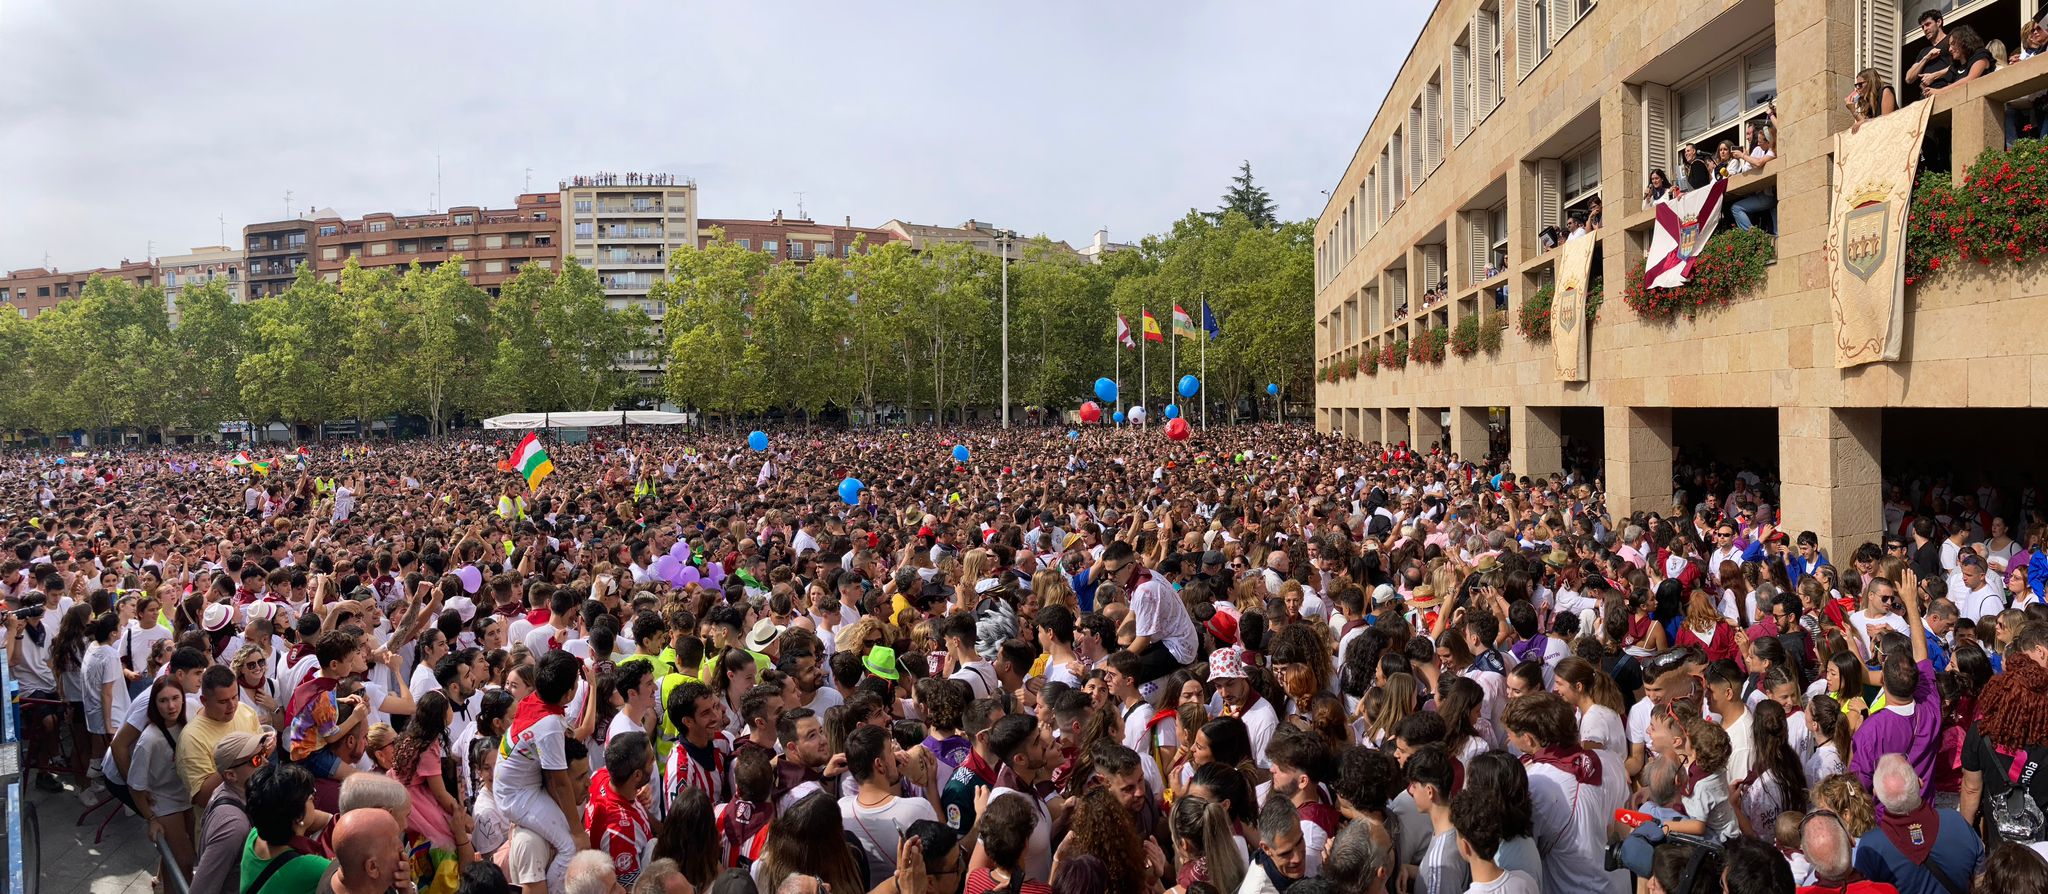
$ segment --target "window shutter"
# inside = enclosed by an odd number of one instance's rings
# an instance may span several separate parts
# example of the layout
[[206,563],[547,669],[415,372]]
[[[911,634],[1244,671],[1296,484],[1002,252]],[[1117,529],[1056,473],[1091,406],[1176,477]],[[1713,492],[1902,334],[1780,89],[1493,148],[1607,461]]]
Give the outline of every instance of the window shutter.
[[1527,77],[1534,65],[1536,52],[1536,40],[1533,4],[1544,0],[1512,0],[1515,4],[1515,23],[1517,39],[1515,47],[1516,67],[1518,80]]
[[1491,10],[1482,8],[1476,13],[1472,50],[1474,54],[1478,71],[1475,81],[1473,96],[1475,121],[1483,119],[1499,101],[1500,90],[1498,80],[1500,73],[1493,64],[1494,52],[1499,40],[1498,31],[1498,8]]
[[1443,245],[1427,245],[1423,247],[1423,283],[1425,291],[1436,288],[1443,278]]
[[1670,169],[1674,159],[1672,140],[1672,103],[1669,89],[1665,86],[1645,83],[1641,89],[1643,131],[1643,162],[1641,169],[1646,183],[1648,172],[1653,169],[1664,169],[1668,178],[1672,175]]
[[1558,43],[1576,21],[1576,0],[1537,0],[1537,2],[1548,2],[1550,14],[1548,17],[1550,45],[1554,51]]
[[1558,225],[1561,211],[1562,172],[1560,161],[1553,159],[1537,161],[1537,221],[1533,229],[1538,230],[1545,226]]
[[1407,303],[1407,278],[1405,268],[1402,273],[1389,277],[1390,291],[1395,307],[1399,308]]
[[1407,166],[1409,189],[1411,193],[1424,178],[1423,154],[1424,133],[1421,106],[1411,106],[1408,116]]
[[1901,25],[1898,0],[1857,0],[1857,69],[1876,67],[1886,83],[1895,85],[1902,67],[1899,56]]
[[1427,142],[1425,146],[1425,157],[1428,170],[1432,171],[1441,164],[1444,153],[1443,115],[1441,97],[1442,89],[1440,81],[1432,81],[1424,87],[1424,113]]
[[1354,200],[1361,214],[1361,232],[1360,249],[1369,241],[1376,228],[1376,220],[1369,210],[1371,173],[1361,182]]
[[1451,129],[1453,145],[1462,143],[1470,129],[1471,88],[1471,50],[1462,43],[1452,46],[1451,57]]
[[1467,226],[1467,259],[1469,274],[1468,284],[1475,284],[1483,280],[1486,266],[1488,242],[1485,212],[1472,212],[1466,214]]

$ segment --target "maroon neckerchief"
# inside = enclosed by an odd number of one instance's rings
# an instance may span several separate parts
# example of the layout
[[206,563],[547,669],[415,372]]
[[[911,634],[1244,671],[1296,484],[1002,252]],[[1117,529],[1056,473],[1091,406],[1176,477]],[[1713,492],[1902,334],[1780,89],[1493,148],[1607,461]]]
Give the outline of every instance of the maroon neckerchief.
[[1583,747],[1575,745],[1553,746],[1533,753],[1525,754],[1522,758],[1523,764],[1544,764],[1563,771],[1573,777],[1582,785],[1600,786],[1602,777],[1602,768],[1597,758]]
[[1932,850],[1940,827],[1940,817],[1932,805],[1924,801],[1917,809],[1902,815],[1884,812],[1879,816],[1879,826],[1885,837],[1915,865],[1924,864]]

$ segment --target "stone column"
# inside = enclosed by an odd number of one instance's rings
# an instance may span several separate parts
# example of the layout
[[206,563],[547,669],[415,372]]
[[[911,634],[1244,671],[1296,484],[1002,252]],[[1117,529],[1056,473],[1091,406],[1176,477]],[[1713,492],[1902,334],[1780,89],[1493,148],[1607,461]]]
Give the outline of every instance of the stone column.
[[1668,512],[1673,480],[1672,411],[1668,408],[1622,407],[1605,407],[1605,478],[1608,512],[1617,521],[1634,512]]
[[1361,443],[1372,443],[1382,441],[1383,422],[1381,409],[1368,407],[1359,411],[1359,419],[1360,427],[1357,436]]
[[1861,543],[1878,541],[1882,527],[1881,460],[1882,411],[1875,408],[1780,407],[1779,412],[1781,499],[1780,516],[1788,533],[1812,529],[1829,555],[1846,557]]
[[1382,440],[1389,445],[1412,440],[1410,436],[1409,417],[1409,408],[1386,408],[1381,411],[1382,415]]
[[1561,411],[1555,407],[1535,407],[1516,405],[1510,408],[1509,459],[1512,471],[1517,476],[1537,477],[1562,471]]
[[1439,408],[1418,408],[1413,409],[1410,414],[1412,435],[1411,442],[1418,451],[1427,452],[1433,443],[1447,447],[1442,419]]
[[1490,445],[1488,425],[1490,408],[1483,406],[1475,407],[1461,406],[1452,408],[1448,450],[1470,464],[1483,462],[1487,455]]

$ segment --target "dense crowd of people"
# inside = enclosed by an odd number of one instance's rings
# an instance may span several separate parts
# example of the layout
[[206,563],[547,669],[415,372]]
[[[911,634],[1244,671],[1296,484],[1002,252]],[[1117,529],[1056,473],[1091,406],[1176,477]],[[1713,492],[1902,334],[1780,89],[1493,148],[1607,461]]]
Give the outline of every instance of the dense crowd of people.
[[1836,557],[1776,510],[1776,483],[1753,472],[1681,461],[1671,513],[1610,514],[1595,481],[1569,474],[1535,477],[1433,445],[1365,445],[1288,426],[1213,429],[1182,442],[1131,430],[778,432],[765,452],[735,434],[630,432],[549,447],[556,472],[534,489],[506,463],[512,443],[480,439],[318,445],[263,472],[193,448],[0,458],[0,581],[34,787],[119,802],[145,821],[163,865],[201,894],[435,892],[1055,892],[1541,894],[1842,891],[1947,894],[2048,891],[2048,772],[2048,527],[2033,496],[1931,476],[1889,486],[1883,538]]

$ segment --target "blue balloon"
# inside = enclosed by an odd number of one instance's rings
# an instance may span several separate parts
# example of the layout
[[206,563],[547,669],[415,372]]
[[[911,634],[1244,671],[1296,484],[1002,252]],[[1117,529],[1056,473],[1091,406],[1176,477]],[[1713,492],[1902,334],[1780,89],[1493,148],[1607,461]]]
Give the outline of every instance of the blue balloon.
[[1180,409],[1177,404],[1168,404],[1163,411],[1164,418],[1171,420],[1179,417],[1181,413]]
[[838,493],[842,501],[850,505],[858,505],[861,492],[865,489],[865,485],[857,478],[849,477],[842,480],[838,488]]
[[1182,397],[1187,398],[1196,396],[1200,388],[1200,380],[1195,376],[1191,374],[1182,376],[1178,383],[1178,392]]
[[749,435],[747,443],[750,448],[757,452],[765,451],[769,445],[769,440],[767,435],[762,431],[756,430]]
[[1118,387],[1115,381],[1106,377],[1097,379],[1094,386],[1094,392],[1098,399],[1105,402],[1115,402],[1118,397]]
[[1270,383],[1267,387],[1267,393],[1270,395],[1279,395],[1279,386],[1275,383]]
[[1066,436],[1071,440],[1078,440],[1079,434],[1077,430],[1070,429]]
[[1122,425],[1126,422],[1126,417],[1124,413],[1120,411],[1113,413],[1113,422],[1117,425]]
[[952,451],[952,455],[955,461],[961,463],[965,463],[969,461],[970,457],[970,451],[968,447],[964,445],[955,445]]

